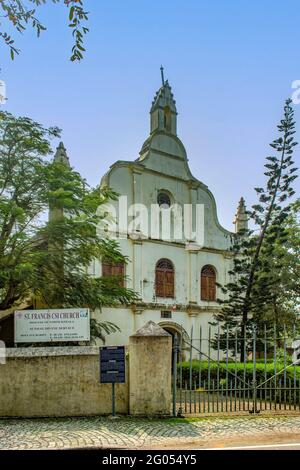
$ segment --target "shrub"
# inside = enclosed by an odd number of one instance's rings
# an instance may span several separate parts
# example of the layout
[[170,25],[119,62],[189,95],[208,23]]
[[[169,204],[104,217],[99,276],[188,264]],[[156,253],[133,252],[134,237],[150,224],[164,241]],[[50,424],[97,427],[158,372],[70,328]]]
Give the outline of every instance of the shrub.
[[[205,389],[207,393],[216,393],[217,388],[219,395],[227,396],[229,393],[236,397],[245,397],[245,392],[248,399],[253,397],[253,370],[254,366],[253,362],[242,363],[222,362],[218,363],[214,361],[209,362],[193,360],[192,365],[192,389],[197,390],[198,388]],[[256,374],[257,396],[258,400],[266,400],[270,402],[285,403],[292,405],[296,404],[300,405],[300,366],[286,368],[286,382],[284,382],[284,372],[278,373],[284,369],[284,363],[277,363],[275,368],[274,362],[270,362],[266,364],[260,362],[256,364]],[[190,362],[184,362],[178,365],[178,378],[177,383],[180,388],[180,380],[182,372],[182,380],[181,387],[189,390],[190,372]],[[210,384],[208,384],[208,376],[210,375]],[[278,374],[275,379],[275,371]],[[216,382],[219,375],[219,383]],[[199,379],[201,375],[201,383]]]

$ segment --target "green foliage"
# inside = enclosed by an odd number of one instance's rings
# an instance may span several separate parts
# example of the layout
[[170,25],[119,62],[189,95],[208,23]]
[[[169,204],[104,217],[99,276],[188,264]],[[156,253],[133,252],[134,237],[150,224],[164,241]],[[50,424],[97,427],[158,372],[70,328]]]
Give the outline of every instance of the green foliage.
[[[33,296],[42,300],[45,306],[51,308],[88,307],[93,310],[122,303],[129,304],[138,299],[133,290],[121,286],[119,277],[98,278],[90,274],[90,268],[96,258],[100,260],[104,257],[112,262],[127,262],[126,258],[121,254],[117,242],[99,235],[97,228],[103,217],[99,207],[111,198],[116,198],[115,193],[108,189],[90,188],[85,180],[75,171],[65,164],[58,161],[50,161],[46,158],[51,152],[49,139],[59,135],[59,129],[53,128],[47,129],[28,118],[16,118],[10,114],[1,112],[0,117],[0,311],[16,307],[23,302],[30,303]],[[113,331],[111,323],[105,327],[102,322],[93,324],[93,329],[99,336],[102,329],[104,333]],[[52,217],[46,221],[46,212],[50,206]]]
[[[253,362],[239,363],[229,362],[228,365],[223,360],[219,364],[212,360],[210,364],[206,361],[198,361],[196,360],[192,362],[192,390],[199,388],[204,388],[212,390],[218,388],[219,394],[227,397],[230,401],[232,394],[239,399],[239,397],[253,398],[254,394],[253,382],[254,376],[253,374],[254,366]],[[258,401],[263,400],[280,403],[287,403],[288,405],[298,404],[300,399],[300,366],[287,366],[286,373],[284,377],[284,362],[277,362],[275,367],[274,361],[269,360],[266,365],[259,361],[256,363],[255,372],[255,382],[257,389],[256,394]],[[190,362],[184,362],[178,365],[177,386],[189,389],[190,385]],[[180,383],[181,375],[183,381]],[[199,378],[201,375],[201,384]]]
[[287,100],[284,107],[284,115],[278,126],[280,136],[270,144],[276,155],[266,157],[265,171],[266,183],[264,187],[255,188],[258,198],[258,202],[252,206],[252,211],[248,214],[254,226],[253,229],[238,233],[233,243],[233,266],[230,272],[230,282],[226,285],[221,287],[224,297],[220,302],[223,310],[216,317],[223,327],[228,328],[231,338],[235,333],[236,328],[240,329],[239,335],[243,338],[247,329],[252,329],[253,323],[259,327],[266,325],[269,330],[275,324],[279,333],[283,331],[284,327],[291,328],[295,322],[299,292],[299,257],[300,235],[297,217],[299,213],[299,201],[290,204],[289,200],[295,193],[291,185],[297,176],[292,158],[295,145],[294,138],[295,129],[294,112],[291,106],[291,100]]
[[284,351],[284,348],[277,348],[276,353],[276,360],[279,362],[284,363],[284,358],[286,354],[286,358],[285,359],[287,364],[291,364],[292,362],[292,355]]
[[28,118],[14,118],[10,113],[0,113],[0,309],[6,309],[13,305],[15,301],[25,297],[29,294],[28,287],[31,277],[39,274],[33,272],[33,247],[40,241],[33,235],[37,234],[39,224],[38,217],[47,207],[47,189],[44,176],[46,168],[44,157],[51,152],[49,138],[59,136],[58,128],[46,129]]
[[[229,362],[228,365],[224,362],[219,362],[219,376],[222,381],[223,385],[226,385],[226,376],[227,378],[226,370],[228,370],[228,382],[235,380],[235,375],[241,379],[244,377],[244,369],[246,370],[246,382],[251,384],[253,379],[253,362],[246,362],[245,367],[244,367],[244,363],[238,362],[236,364],[233,362]],[[198,384],[200,370],[201,372],[201,383],[208,380],[208,371],[210,366],[210,379],[216,381],[218,372],[218,363],[213,361],[210,364],[206,361],[198,361],[194,360],[192,364],[192,383]],[[267,361],[266,368],[264,363],[258,361],[256,364],[256,378],[258,384],[265,381],[265,373],[267,378],[267,379],[273,377],[275,372],[283,371],[284,367],[284,362],[277,362],[275,367],[274,361],[268,362]],[[182,376],[183,382],[189,383],[190,373],[190,366],[189,362],[182,362]],[[294,380],[294,366],[288,368],[286,372],[288,379]],[[296,374],[296,379],[300,380],[300,366],[295,366]],[[283,372],[277,376],[277,381],[283,378]],[[180,378],[180,364],[178,364],[178,381]]]
[[[36,16],[36,8],[48,2],[45,0],[27,0],[27,3],[23,0],[14,0],[13,2],[8,0],[0,0],[1,21],[0,26],[3,24],[12,25],[19,33],[23,33],[29,25],[36,31],[38,38],[42,32],[47,29],[39,20]],[[68,12],[69,26],[72,30],[72,35],[74,39],[74,44],[72,47],[71,61],[80,61],[83,57],[84,48],[83,41],[85,34],[89,31],[85,24],[88,19],[88,13],[84,10],[83,0],[51,0],[47,1],[55,4],[62,3],[68,8]],[[6,31],[0,31],[0,36],[10,50],[11,59],[13,60],[16,54],[20,52],[16,47],[13,39]]]
[[94,343],[96,338],[100,338],[103,342],[105,342],[105,338],[104,334],[108,335],[115,332],[120,331],[119,327],[112,323],[107,321],[105,322],[99,322],[95,319],[91,319],[90,322],[90,332],[92,340]]

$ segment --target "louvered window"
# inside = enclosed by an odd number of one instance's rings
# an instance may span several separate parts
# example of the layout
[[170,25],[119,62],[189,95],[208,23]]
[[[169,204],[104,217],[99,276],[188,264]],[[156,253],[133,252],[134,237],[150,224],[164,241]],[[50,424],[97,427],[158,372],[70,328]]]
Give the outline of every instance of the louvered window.
[[201,275],[201,300],[210,301],[215,301],[216,299],[216,275],[215,271],[213,267],[209,265],[207,265],[202,268]]
[[168,259],[162,259],[158,261],[156,266],[155,279],[156,297],[165,297],[174,298],[174,269],[173,265]]
[[102,263],[102,275],[103,277],[114,276],[123,276],[120,280],[120,286],[124,288],[124,283],[125,267],[124,263],[113,263],[105,259]]

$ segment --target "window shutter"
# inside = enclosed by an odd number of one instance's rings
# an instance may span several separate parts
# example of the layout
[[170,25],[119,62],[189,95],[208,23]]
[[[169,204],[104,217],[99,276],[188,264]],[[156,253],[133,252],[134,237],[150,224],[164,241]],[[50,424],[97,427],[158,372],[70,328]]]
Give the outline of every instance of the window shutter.
[[207,276],[203,274],[201,276],[201,299],[204,300],[208,300],[208,291],[207,280]]
[[210,301],[215,301],[216,299],[216,276],[215,271],[213,267],[209,265],[207,265],[202,268],[201,275],[201,300]]
[[[106,261],[102,263],[102,275],[103,277],[114,276],[120,276],[124,277],[125,273],[125,266],[123,263],[115,264]],[[124,278],[119,280],[119,283],[120,287],[124,287]]]
[[157,268],[156,273],[156,296],[160,297],[164,297],[164,271]]
[[121,262],[120,264],[113,264],[111,267],[111,274],[113,275],[120,276],[124,275],[124,266]]
[[102,275],[103,277],[110,276],[111,274],[111,264],[107,263],[108,262],[103,262],[102,265]]
[[115,275],[118,276],[122,277],[119,281],[119,283],[120,287],[124,287],[124,283],[125,267],[123,263],[119,263],[119,264],[113,266],[114,272]]
[[174,285],[174,269],[172,264],[169,260],[165,259],[160,259],[156,265],[155,280],[155,291],[157,297],[169,297],[174,298],[174,292],[175,294]]
[[174,297],[174,272],[172,271],[166,271],[165,274],[165,297]]
[[210,301],[214,301],[216,298],[216,291],[215,278],[209,277],[207,278],[208,282],[208,296]]

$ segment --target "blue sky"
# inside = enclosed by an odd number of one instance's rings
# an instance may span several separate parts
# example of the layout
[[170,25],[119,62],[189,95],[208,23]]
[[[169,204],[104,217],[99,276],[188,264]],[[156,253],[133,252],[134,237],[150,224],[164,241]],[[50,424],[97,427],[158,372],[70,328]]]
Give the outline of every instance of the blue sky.
[[[48,28],[39,40],[29,31],[22,35],[15,34],[17,45],[23,50],[13,63],[5,47],[0,47],[1,79],[6,82],[8,100],[5,109],[18,115],[27,115],[46,125],[57,125],[63,129],[62,137],[73,165],[92,185],[96,185],[112,163],[119,159],[134,160],[149,132],[149,112],[152,99],[161,82],[159,67],[163,64],[177,102],[178,116],[178,135],[186,147],[192,173],[209,187],[216,199],[220,223],[228,229],[233,230],[232,222],[239,197],[244,196],[248,206],[255,201],[254,187],[262,184],[264,158],[271,153],[268,144],[276,135],[276,126],[282,114],[284,100],[292,95],[291,83],[300,79],[300,9],[298,0],[278,1],[274,0],[138,0],[90,0],[85,2],[90,14],[90,32],[86,41],[87,52],[83,61],[75,64],[68,61],[72,41],[67,22],[66,7],[49,4],[40,8],[39,16]],[[297,136],[299,141],[300,104],[295,106],[295,115],[297,122]],[[300,147],[296,151],[295,160],[299,162]],[[299,194],[300,184],[298,180],[295,186]]]

